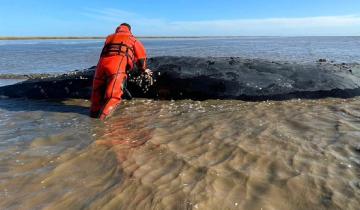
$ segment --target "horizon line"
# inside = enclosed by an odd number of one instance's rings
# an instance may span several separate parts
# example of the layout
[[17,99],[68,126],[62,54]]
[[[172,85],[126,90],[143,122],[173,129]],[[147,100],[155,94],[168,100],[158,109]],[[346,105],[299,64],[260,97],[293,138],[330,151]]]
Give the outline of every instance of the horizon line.
[[[135,36],[138,38],[160,39],[173,38],[227,38],[231,38],[252,37],[360,37],[360,35],[275,35],[269,36],[263,35],[259,35],[243,36],[239,35],[223,36],[212,35],[198,36],[190,36],[192,35],[186,36],[141,36]],[[5,40],[3,41],[10,40],[63,40],[82,40],[80,39],[87,40],[102,39],[106,39],[107,36],[0,36],[0,40]]]

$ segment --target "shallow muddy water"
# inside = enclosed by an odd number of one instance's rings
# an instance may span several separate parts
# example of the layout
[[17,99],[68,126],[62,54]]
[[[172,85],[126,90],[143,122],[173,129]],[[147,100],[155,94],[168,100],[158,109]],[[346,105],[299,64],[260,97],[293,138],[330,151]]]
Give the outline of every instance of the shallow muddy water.
[[360,98],[349,99],[297,100],[278,102],[254,102],[209,100],[201,102],[191,101],[161,101],[141,100],[125,101],[113,117],[104,123],[86,117],[89,102],[80,100],[57,102],[14,100],[0,100],[0,209],[188,209],[255,209],[259,210],[316,209],[359,209],[360,200]]
[[[204,38],[175,38],[153,39],[141,39],[147,50],[149,57],[162,56],[227,57],[240,57],[253,59],[257,58],[275,61],[300,62],[313,62],[322,58],[339,63],[343,62],[348,63],[360,62],[360,37],[248,37]],[[88,68],[97,64],[98,59],[105,40],[10,40],[0,41],[0,73],[5,74],[54,73],[61,73],[75,70]]]

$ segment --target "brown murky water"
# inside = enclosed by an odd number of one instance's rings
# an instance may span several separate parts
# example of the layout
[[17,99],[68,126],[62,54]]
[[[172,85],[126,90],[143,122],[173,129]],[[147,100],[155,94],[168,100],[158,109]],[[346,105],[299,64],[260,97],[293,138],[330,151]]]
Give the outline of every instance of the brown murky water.
[[0,209],[172,209],[255,209],[259,210],[318,209],[359,209],[360,203],[360,98],[345,100],[336,99],[314,100],[297,100],[278,102],[206,101],[202,102],[186,101],[158,101],[140,100],[126,101],[113,118],[104,124],[86,117],[88,102],[78,101],[68,101],[63,103],[14,100],[0,100]]

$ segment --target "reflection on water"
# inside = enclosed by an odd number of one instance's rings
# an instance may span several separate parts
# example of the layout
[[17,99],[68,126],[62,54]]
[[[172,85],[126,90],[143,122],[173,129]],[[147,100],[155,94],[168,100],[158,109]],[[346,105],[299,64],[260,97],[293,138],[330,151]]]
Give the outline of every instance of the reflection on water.
[[360,102],[358,98],[346,100],[335,99],[317,100],[298,100],[279,102],[206,101],[202,102],[186,101],[158,101],[140,100],[126,101],[111,119],[104,124],[86,117],[88,102],[78,101],[65,101],[66,105],[53,102],[44,102],[0,100],[0,209],[100,209],[206,209],[358,209],[360,201]]
[[[299,62],[313,62],[321,58],[325,58],[330,61],[332,60],[338,63],[344,62],[347,63],[360,62],[360,37],[250,37],[204,38],[188,38],[184,39],[180,38],[166,39],[141,39],[145,46],[150,57],[161,56],[229,57],[257,58],[269,60]],[[61,73],[78,69],[84,69],[95,65],[98,60],[104,40],[20,40],[10,41],[0,41],[0,73],[20,74],[39,73]]]

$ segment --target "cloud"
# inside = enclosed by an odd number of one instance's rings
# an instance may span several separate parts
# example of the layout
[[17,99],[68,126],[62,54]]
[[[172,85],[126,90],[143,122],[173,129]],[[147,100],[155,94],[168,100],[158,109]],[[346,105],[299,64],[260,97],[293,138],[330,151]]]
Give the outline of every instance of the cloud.
[[172,28],[181,28],[181,30],[196,33],[200,32],[202,30],[207,30],[212,29],[209,33],[216,34],[224,33],[222,34],[227,35],[233,34],[236,35],[333,35],[337,34],[341,35],[354,34],[355,32],[360,36],[360,16],[350,15],[345,16],[333,16],[315,17],[293,18],[277,18],[255,19],[222,20],[198,21],[179,21],[170,23]]
[[126,11],[115,9],[87,9],[82,13],[88,17],[103,21],[107,21],[116,24],[123,22],[128,22],[133,25],[136,33],[140,35],[213,35],[244,35],[246,36],[257,35],[255,36],[282,35],[286,36],[291,35],[360,35],[360,15],[330,16],[308,17],[292,18],[274,18],[252,19],[211,20],[191,21],[173,21],[164,19],[144,17],[138,14]]
[[99,9],[86,8],[81,14],[88,17],[96,19],[108,21],[113,22],[117,22],[122,19],[134,18],[135,20],[137,17],[138,16],[134,13],[122,10],[108,8],[108,9],[99,10]]
[[278,26],[285,27],[293,28],[302,27],[336,27],[351,26],[356,24],[360,24],[360,17],[356,16],[328,16],[324,17],[316,17],[294,18],[279,18],[257,19],[251,19],[229,20],[224,20],[202,21],[185,21],[173,22],[174,26],[187,27],[206,27],[210,26],[218,28],[227,28],[231,29],[243,27],[280,27]]
[[101,9],[103,10],[87,8],[82,13],[82,15],[92,18],[100,20],[103,20],[118,24],[124,22],[130,22],[133,24],[139,25],[158,24],[165,24],[165,21],[161,19],[149,18],[143,17],[135,13],[117,9],[109,8]]

